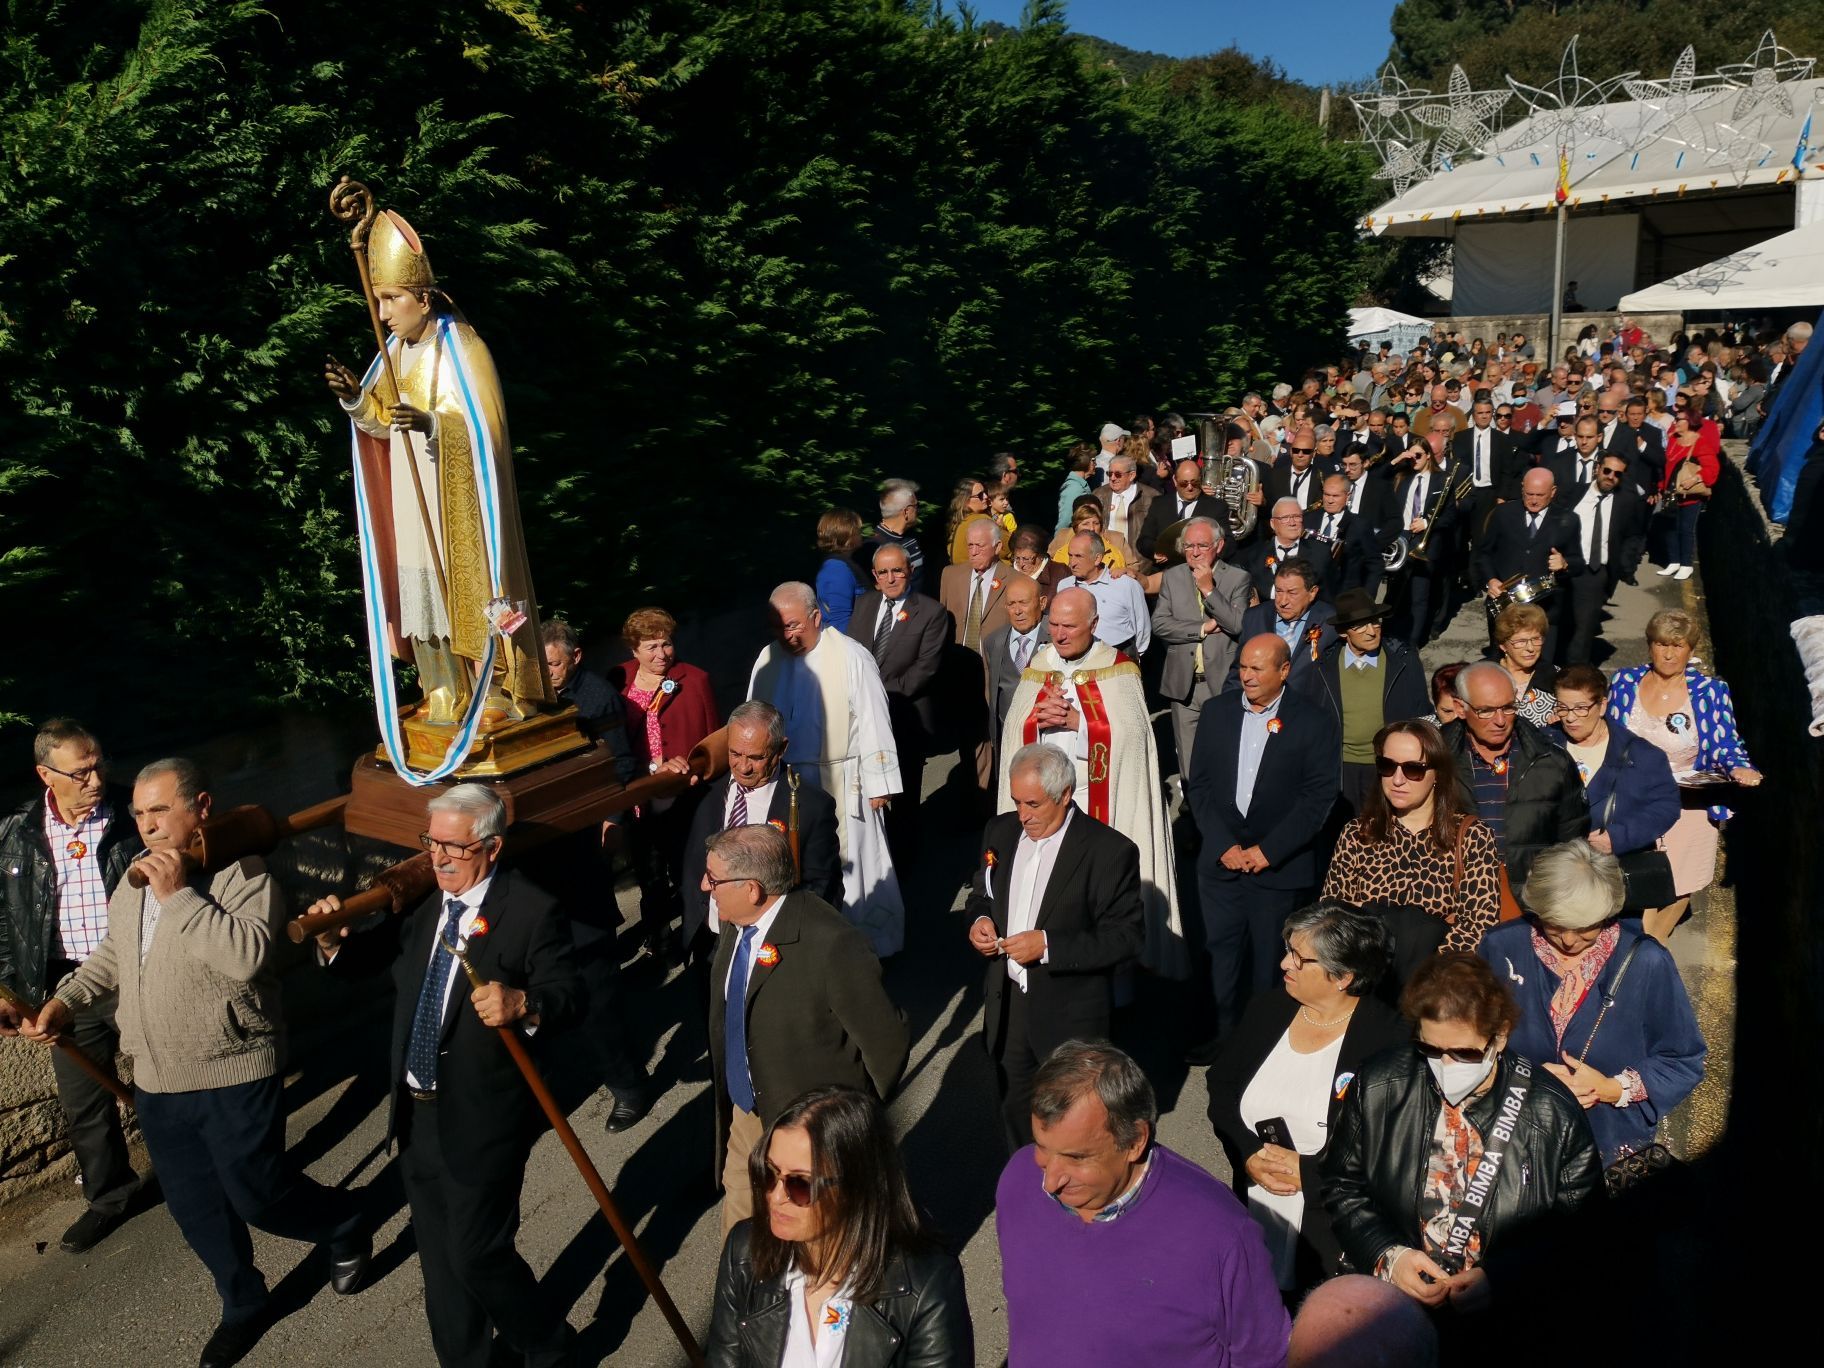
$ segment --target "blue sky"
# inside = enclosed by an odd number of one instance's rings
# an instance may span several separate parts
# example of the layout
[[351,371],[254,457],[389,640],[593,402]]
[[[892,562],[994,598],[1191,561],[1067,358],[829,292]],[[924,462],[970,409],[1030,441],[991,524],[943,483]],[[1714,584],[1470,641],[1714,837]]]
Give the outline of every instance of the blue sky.
[[[1389,19],[1396,0],[1167,0],[1069,0],[1067,19],[1072,30],[1102,37],[1129,47],[1183,57],[1207,53],[1234,44],[1250,54],[1273,58],[1293,77],[1315,84],[1331,84],[1372,76],[1384,60],[1390,43]],[[1025,0],[974,0],[973,7],[980,20],[1019,24]]]

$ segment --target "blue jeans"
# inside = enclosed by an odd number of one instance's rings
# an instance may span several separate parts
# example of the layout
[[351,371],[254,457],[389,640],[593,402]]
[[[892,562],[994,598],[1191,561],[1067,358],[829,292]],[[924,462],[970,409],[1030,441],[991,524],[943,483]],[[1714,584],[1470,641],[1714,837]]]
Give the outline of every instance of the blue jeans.
[[255,1266],[248,1225],[278,1236],[331,1246],[333,1256],[356,1241],[364,1220],[354,1194],[323,1186],[297,1172],[286,1160],[281,1082],[276,1076],[230,1087],[177,1093],[135,1092],[136,1112],[167,1204],[187,1243],[211,1272],[222,1301],[224,1322],[249,1319],[263,1311],[267,1297],[266,1282]]
[[1695,565],[1697,524],[1704,507],[1702,501],[1679,506],[1677,513],[1677,548],[1675,557],[1676,563],[1685,566]]

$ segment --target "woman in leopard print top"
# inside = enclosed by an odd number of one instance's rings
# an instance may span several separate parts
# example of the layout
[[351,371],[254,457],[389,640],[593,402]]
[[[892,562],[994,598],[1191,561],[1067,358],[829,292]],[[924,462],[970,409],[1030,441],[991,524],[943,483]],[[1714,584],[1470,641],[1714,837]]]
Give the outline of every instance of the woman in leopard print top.
[[1434,725],[1416,720],[1388,724],[1374,737],[1379,784],[1369,790],[1360,818],[1344,830],[1329,868],[1322,894],[1359,907],[1374,903],[1416,907],[1449,923],[1443,949],[1474,951],[1484,932],[1496,924],[1500,911],[1500,853],[1492,831],[1463,806],[1453,759]]

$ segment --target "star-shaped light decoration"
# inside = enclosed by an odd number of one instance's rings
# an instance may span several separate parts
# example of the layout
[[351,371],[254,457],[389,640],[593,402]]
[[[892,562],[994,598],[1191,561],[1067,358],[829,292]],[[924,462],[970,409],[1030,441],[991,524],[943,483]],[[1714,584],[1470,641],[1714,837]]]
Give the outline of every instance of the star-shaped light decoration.
[[1625,142],[1605,118],[1603,107],[1626,82],[1640,74],[1633,70],[1600,82],[1581,76],[1577,55],[1578,37],[1574,35],[1565,47],[1557,79],[1539,88],[1508,77],[1509,86],[1530,111],[1531,117],[1517,135],[1527,146],[1542,142],[1553,147],[1575,147],[1580,143],[1599,140]]
[[1431,91],[1413,88],[1400,76],[1394,63],[1384,64],[1376,78],[1349,96],[1360,126],[1360,142],[1371,149],[1380,165],[1374,173],[1375,178],[1392,181],[1395,195],[1403,194],[1412,182],[1423,177],[1430,138],[1415,122],[1411,112],[1414,106],[1432,99]]
[[1772,30],[1767,30],[1756,49],[1744,62],[1721,65],[1717,74],[1741,88],[1731,116],[1737,123],[1765,105],[1789,118],[1794,116],[1795,108],[1788,83],[1807,80],[1812,74],[1816,58],[1801,58],[1779,45]]
[[1670,288],[1699,290],[1713,296],[1735,282],[1758,262],[1767,267],[1776,267],[1779,263],[1775,258],[1763,261],[1761,252],[1750,250],[1735,253],[1705,264],[1664,283]]
[[1421,123],[1438,130],[1431,158],[1432,166],[1448,171],[1464,150],[1477,155],[1494,139],[1494,118],[1513,96],[1510,89],[1476,91],[1471,89],[1468,77],[1459,64],[1452,68],[1445,104],[1415,104],[1411,115]]
[[1631,79],[1622,83],[1630,97],[1661,112],[1665,122],[1649,136],[1659,138],[1674,137],[1693,150],[1709,151],[1708,140],[1696,115],[1727,97],[1736,87],[1717,76],[1697,77],[1694,46],[1687,46],[1676,61],[1670,77],[1664,81]]
[[1725,167],[1739,189],[1745,183],[1749,173],[1773,156],[1773,148],[1765,140],[1765,132],[1772,116],[1768,113],[1757,115],[1742,125],[1720,122],[1716,125],[1716,140],[1720,145],[1705,160],[1706,167]]
[[1422,140],[1415,148],[1396,141],[1388,141],[1381,146],[1382,165],[1373,172],[1374,178],[1392,181],[1396,197],[1404,194],[1413,181],[1422,178],[1425,172],[1425,159],[1426,143]]

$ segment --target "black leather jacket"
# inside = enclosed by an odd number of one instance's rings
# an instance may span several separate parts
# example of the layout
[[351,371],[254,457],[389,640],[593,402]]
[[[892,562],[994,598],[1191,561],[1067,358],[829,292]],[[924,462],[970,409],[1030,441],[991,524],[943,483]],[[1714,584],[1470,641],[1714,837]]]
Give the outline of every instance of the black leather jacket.
[[[1588,801],[1574,761],[1540,729],[1521,718],[1516,718],[1508,758],[1511,765],[1500,837],[1501,848],[1511,887],[1517,892],[1523,886],[1534,858],[1544,848],[1587,836],[1591,826]],[[1470,811],[1477,811],[1472,784],[1471,740],[1464,722],[1458,719],[1440,729],[1446,746],[1456,758],[1459,784]]]
[[[1338,1244],[1354,1270],[1369,1274],[1390,1246],[1422,1247],[1419,1210],[1433,1134],[1443,1101],[1424,1058],[1408,1044],[1378,1054],[1364,1064],[1349,1090],[1337,1131],[1326,1152],[1324,1200]],[[1529,1269],[1542,1275],[1554,1226],[1603,1190],[1600,1158],[1582,1108],[1559,1081],[1535,1065],[1531,1089],[1478,1227],[1482,1251],[1480,1260],[1495,1295],[1505,1300]],[[1468,1120],[1486,1137],[1514,1074],[1512,1053],[1502,1052],[1493,1086],[1467,1107]]]
[[[43,794],[0,818],[0,981],[35,1002],[55,986],[46,981],[47,965],[57,923],[56,876],[45,829],[45,798]],[[110,809],[110,821],[97,852],[105,886],[111,895],[132,859],[143,847],[130,810],[130,790],[110,785],[101,802]]]
[[[973,1333],[960,1263],[950,1254],[935,1249],[896,1255],[888,1266],[882,1294],[874,1302],[854,1306],[843,1361],[846,1368],[968,1368],[974,1362]],[[782,1277],[756,1284],[749,1254],[750,1220],[737,1223],[726,1242],[720,1266],[707,1353],[708,1368],[777,1368],[783,1357],[792,1314]]]

